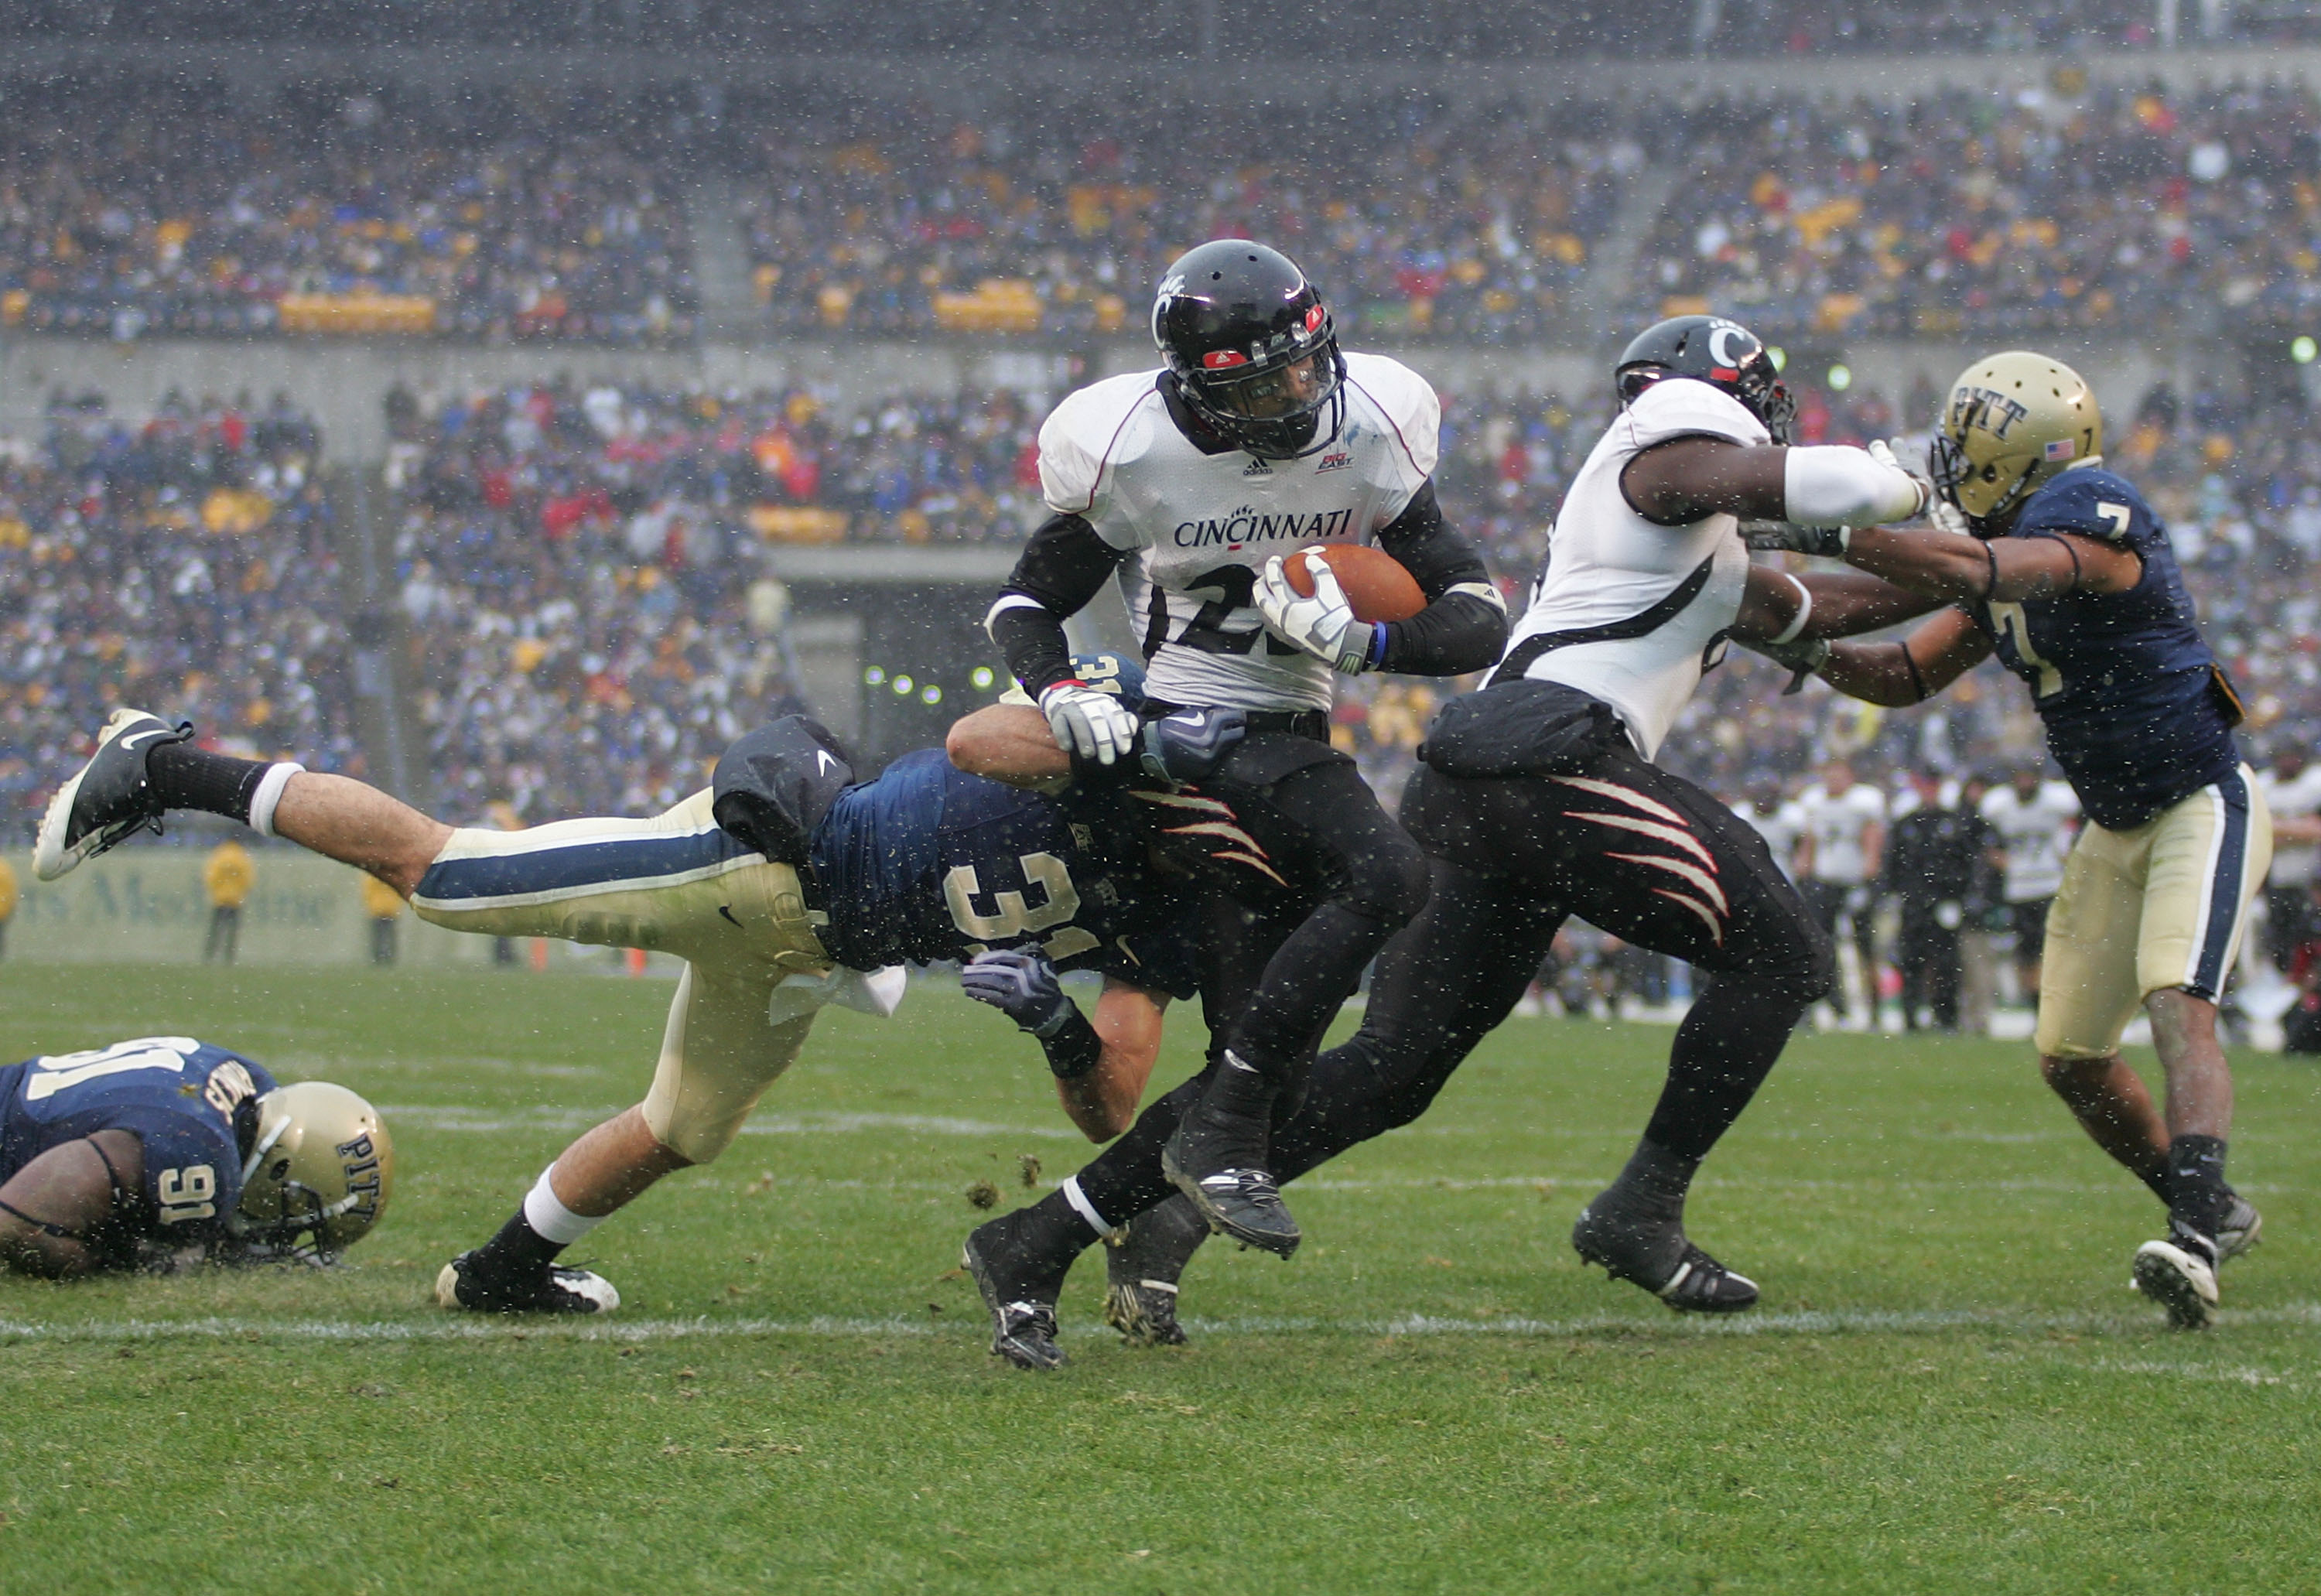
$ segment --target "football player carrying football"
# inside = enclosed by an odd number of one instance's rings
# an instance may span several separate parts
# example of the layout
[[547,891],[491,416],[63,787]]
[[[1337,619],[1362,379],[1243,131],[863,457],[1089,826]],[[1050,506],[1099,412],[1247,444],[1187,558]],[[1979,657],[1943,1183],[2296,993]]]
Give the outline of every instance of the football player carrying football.
[[[1731,635],[1764,641],[1876,629],[1914,613],[1910,596],[1850,574],[1802,581],[1750,563],[1738,516],[1860,520],[1915,515],[1925,506],[1923,485],[1859,449],[1785,447],[1790,401],[1755,337],[1730,321],[1688,316],[1656,325],[1632,342],[1616,373],[1624,409],[1575,479],[1528,607],[1491,685],[1449,706],[1434,723],[1404,805],[1404,822],[1432,857],[1432,895],[1423,913],[1386,946],[1359,1037],[1320,1059],[1301,1109],[1274,1132],[1272,1174],[1285,1180],[1421,1113],[1465,1055],[1521,999],[1563,919],[1578,914],[1625,940],[1689,960],[1708,976],[1675,1043],[1662,1098],[1626,1171],[1581,1214],[1573,1239],[1582,1256],[1687,1309],[1729,1312],[1754,1302],[1757,1288],[1689,1243],[1681,1218],[1693,1172],[1765,1078],[1797,1020],[1830,981],[1831,945],[1753,829],[1706,791],[1650,762],[1670,725]],[[998,1352],[1027,1368],[1054,1366],[1052,1295],[1094,1226],[1074,1234],[1053,1210],[1077,1205],[1093,1176],[1108,1195],[1088,1205],[1115,1224],[1135,1217],[1112,1206],[1134,1135],[1109,1149],[1052,1198],[982,1227],[969,1240],[969,1260],[1016,1259],[1015,1296],[994,1303]],[[1201,1234],[1179,1222],[1136,1219],[1131,1235],[1144,1290],[1169,1292]],[[1020,769],[985,771],[1024,780],[1042,768],[1027,753]]]
[[187,1037],[159,1036],[124,1041],[99,1049],[36,1058],[0,1069],[0,1263],[24,1272],[60,1278],[177,1261],[191,1252],[217,1263],[295,1258],[325,1263],[368,1233],[383,1215],[393,1189],[393,1145],[376,1111],[353,1091],[320,1081],[281,1085],[254,1060]]
[[[859,783],[830,734],[802,716],[776,722],[740,741],[719,762],[713,785],[655,818],[579,818],[515,832],[447,826],[358,781],[196,749],[190,728],[124,709],[108,722],[96,752],[52,799],[37,843],[36,871],[50,880],[175,808],[219,813],[369,871],[409,898],[423,919],[464,932],[666,950],[685,959],[651,1088],[642,1102],[581,1135],[542,1176],[496,1236],[444,1267],[437,1290],[443,1305],[487,1311],[590,1312],[615,1307],[618,1294],[599,1275],[554,1263],[558,1254],[667,1173],[718,1157],[768,1087],[792,1063],[819,1008],[830,1003],[890,1014],[903,993],[903,961],[960,960],[969,995],[1000,1008],[1042,1043],[1068,1116],[1096,1140],[1116,1135],[1133,1115],[1158,1048],[1162,1005],[1194,990],[1186,902],[1150,865],[1137,803],[1118,782],[1090,783],[1060,798],[974,779],[932,749],[897,760],[877,780]],[[1171,780],[1203,771],[1238,731],[1231,716],[1161,722],[1147,726],[1135,770]],[[1062,992],[1056,971],[1087,968],[1108,978],[1091,1020]],[[1082,673],[1133,696],[1136,673],[1107,659],[1079,661]]]
[[[2201,635],[2166,531],[2137,489],[2102,464],[2103,424],[2094,393],[2071,368],[2035,353],[2010,351],[1975,363],[1951,389],[1930,460],[1943,530],[1780,533],[1766,541],[1839,557],[1946,610],[1902,642],[1787,652],[1843,692],[1886,705],[1916,704],[1994,653],[2024,682],[2086,818],[2048,915],[2035,1038],[2043,1075],[2095,1140],[2167,1204],[2171,1233],[2137,1249],[2132,1280],[2182,1327],[2204,1324],[2217,1300],[2216,1264],[2254,1243],[2260,1218],[2224,1180],[2233,1084],[2216,1032],[2217,1001],[2271,854],[2270,815],[2235,743],[2239,701]],[[2164,1117],[2117,1052],[2122,1031],[2139,1006],[2148,1013],[2167,1083]]]
[[[1223,889],[1209,892],[1204,946],[1215,967],[1246,971],[1247,1001],[1217,1017],[1224,1041],[1196,1094],[1175,1094],[1148,1110],[1106,1168],[1087,1172],[1022,1238],[1039,1263],[986,1256],[976,1268],[996,1316],[1012,1300],[1042,1300],[1040,1276],[1106,1229],[1180,1188],[1215,1227],[1287,1257],[1300,1239],[1270,1172],[1270,1128],[1299,1095],[1318,1036],[1376,953],[1424,903],[1425,860],[1327,738],[1334,673],[1380,670],[1449,676],[1486,666],[1504,644],[1505,608],[1475,549],[1443,521],[1434,484],[1440,406],[1425,382],[1393,360],[1341,352],[1328,306],[1293,261],[1263,244],[1219,239],[1178,259],[1158,287],[1151,325],[1162,368],[1107,379],[1067,397],[1041,428],[1038,461],[1049,517],[1033,534],[986,624],[1062,744],[1084,766],[1115,761],[1137,734],[1137,718],[1073,677],[1062,624],[1120,574],[1150,672],[1147,712],[1241,710],[1251,734],[1233,761],[1280,815],[1315,840],[1333,878],[1323,900],[1295,914],[1253,916]],[[1326,570],[1302,597],[1291,586],[1282,556],[1315,543],[1376,542],[1410,570],[1429,601],[1419,614],[1395,624],[1361,621]]]

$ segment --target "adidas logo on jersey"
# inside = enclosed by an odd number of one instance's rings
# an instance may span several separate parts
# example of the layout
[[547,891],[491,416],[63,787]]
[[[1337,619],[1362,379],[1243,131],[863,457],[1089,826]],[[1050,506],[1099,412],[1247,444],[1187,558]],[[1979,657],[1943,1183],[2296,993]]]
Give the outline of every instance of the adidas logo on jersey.
[[1253,458],[1244,469],[1242,474],[1246,478],[1270,477],[1273,473],[1273,468],[1270,461],[1261,458]]

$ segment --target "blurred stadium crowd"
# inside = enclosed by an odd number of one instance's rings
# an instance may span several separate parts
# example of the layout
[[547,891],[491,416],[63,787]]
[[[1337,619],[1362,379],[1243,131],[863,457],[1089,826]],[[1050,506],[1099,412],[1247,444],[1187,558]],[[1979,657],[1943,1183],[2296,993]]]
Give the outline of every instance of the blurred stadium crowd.
[[[808,390],[730,396],[550,384],[435,398],[392,397],[391,595],[409,629],[435,780],[448,812],[532,823],[571,813],[648,811],[682,795],[717,750],[796,687],[784,643],[787,599],[760,554],[784,542],[885,541],[898,545],[1020,539],[1039,513],[1033,443],[1042,408],[1013,392],[890,397],[850,412]],[[0,460],[0,788],[15,825],[30,819],[39,779],[110,707],[169,687],[170,704],[227,742],[340,763],[354,759],[347,649],[352,612],[314,428],[284,404],[175,403],[134,425],[60,395],[41,438]],[[2303,406],[2253,408],[2225,393],[2180,397],[2163,386],[2119,416],[2111,460],[2142,483],[2170,524],[2213,638],[2245,691],[2258,743],[2321,743],[2321,447]],[[1990,666],[1925,710],[1888,716],[1814,685],[1789,698],[1771,667],[1738,652],[1706,682],[1667,748],[1667,762],[1732,795],[1807,771],[1833,751],[1882,767],[1964,773],[2035,746],[2028,707]],[[1566,483],[1608,416],[1608,397],[1447,396],[1440,483],[1448,515],[1477,535],[1511,592],[1535,568]],[[1338,712],[1342,734],[1388,791],[1399,787],[1435,701],[1428,685],[1364,678],[1352,680]],[[1909,433],[1934,412],[1931,388],[1900,397],[1803,390],[1799,435],[1835,442]]]
[[2219,309],[2285,322],[2321,306],[2321,104],[2304,87],[2241,85],[2189,100],[2155,89],[1934,95],[1905,105],[1779,98],[1445,109],[1422,98],[1353,108],[1030,102],[971,121],[901,118],[842,97],[559,96],[506,91],[449,100],[300,88],[256,114],[199,83],[14,84],[0,100],[0,324],[114,336],[368,332],[643,344],[684,342],[698,331],[696,179],[714,173],[770,332],[1079,335],[1133,330],[1159,268],[1193,241],[1243,232],[1279,242],[1307,265],[1356,334],[1484,342],[1568,331],[1578,286],[1638,172],[1650,164],[1675,174],[1621,315],[1707,307],[1744,316],[1770,338],[1819,333],[2012,336],[2060,327],[2152,331]]

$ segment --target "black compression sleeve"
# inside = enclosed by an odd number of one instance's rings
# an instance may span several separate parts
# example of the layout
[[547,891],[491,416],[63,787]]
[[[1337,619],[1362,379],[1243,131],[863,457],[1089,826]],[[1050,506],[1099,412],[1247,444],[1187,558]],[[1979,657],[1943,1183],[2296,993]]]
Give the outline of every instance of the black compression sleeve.
[[1059,1080],[1073,1080],[1088,1074],[1100,1061],[1102,1044],[1092,1025],[1075,1004],[1055,1035],[1040,1038],[1051,1072]]
[[1053,683],[1070,678],[1071,667],[1061,620],[1088,605],[1127,554],[1106,543],[1085,518],[1056,514],[1036,529],[986,621],[987,630],[1004,654],[1014,675],[1033,697]]
[[[1491,588],[1488,569],[1479,551],[1443,519],[1431,479],[1395,521],[1379,534],[1380,546],[1410,570],[1431,602],[1425,609],[1407,621],[1388,624],[1380,670],[1391,672],[1456,676],[1496,663],[1505,650],[1508,629],[1503,606],[1482,595]],[[1461,587],[1481,590],[1452,592]]]

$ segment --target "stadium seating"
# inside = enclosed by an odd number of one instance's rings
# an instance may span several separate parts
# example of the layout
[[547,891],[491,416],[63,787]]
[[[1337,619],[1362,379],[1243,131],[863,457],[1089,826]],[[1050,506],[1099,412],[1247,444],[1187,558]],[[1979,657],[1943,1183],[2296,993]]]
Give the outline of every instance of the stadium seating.
[[311,424],[282,401],[261,410],[246,402],[172,402],[141,422],[113,417],[99,399],[59,397],[50,404],[45,437],[0,455],[0,809],[14,836],[26,835],[56,776],[113,707],[124,702],[195,719],[209,742],[248,753],[293,752],[314,769],[344,769],[357,762],[346,654],[348,634],[332,501],[316,478],[323,447]]

